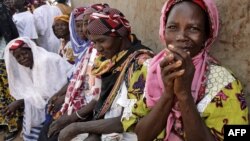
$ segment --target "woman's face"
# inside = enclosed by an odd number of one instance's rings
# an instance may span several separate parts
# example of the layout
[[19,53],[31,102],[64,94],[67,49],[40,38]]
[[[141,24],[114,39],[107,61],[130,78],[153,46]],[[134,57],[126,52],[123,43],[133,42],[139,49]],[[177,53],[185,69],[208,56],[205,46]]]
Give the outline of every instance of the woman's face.
[[88,37],[87,34],[88,36],[87,31],[88,21],[90,17],[90,14],[88,14],[84,16],[82,22],[82,28],[83,34],[87,37]]
[[166,43],[167,45],[171,44],[175,46],[176,47],[180,48],[187,52],[190,52],[190,55],[193,57],[199,53],[204,46],[205,40],[206,40],[205,27],[205,15],[201,8],[197,5],[191,2],[182,2],[180,3],[175,5],[170,12],[167,19],[165,37]]
[[75,27],[77,35],[83,40],[87,39],[86,38],[86,36],[83,32],[83,24],[82,20],[76,20],[75,23]]
[[[13,55],[16,59],[19,64],[24,66],[27,67],[32,68],[33,64],[33,57],[32,53],[31,48],[25,47],[20,47],[14,50],[13,51]],[[22,45],[25,46],[27,46],[27,44]]]
[[58,38],[63,38],[67,37],[70,33],[69,32],[69,27],[67,22],[60,20],[56,20],[53,26],[53,30],[55,34],[57,37]]
[[115,55],[119,53],[121,51],[122,39],[118,37],[113,37],[101,35],[89,35],[90,39],[94,44],[94,47],[97,51],[99,53],[105,57],[105,58],[110,59]]

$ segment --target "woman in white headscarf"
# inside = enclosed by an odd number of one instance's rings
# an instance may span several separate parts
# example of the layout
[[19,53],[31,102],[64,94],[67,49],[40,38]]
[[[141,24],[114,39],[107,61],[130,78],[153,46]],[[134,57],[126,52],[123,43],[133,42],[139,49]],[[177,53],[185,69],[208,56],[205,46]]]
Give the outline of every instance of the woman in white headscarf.
[[19,101],[20,106],[24,104],[25,105],[24,112],[23,127],[24,135],[23,133],[24,140],[36,140],[40,131],[41,125],[45,119],[45,105],[48,99],[64,85],[67,83],[67,74],[71,67],[71,65],[57,54],[48,52],[44,49],[37,46],[34,42],[27,38],[18,38],[11,41],[7,46],[5,50],[5,55],[6,67],[8,75],[9,85],[11,95],[17,100]]

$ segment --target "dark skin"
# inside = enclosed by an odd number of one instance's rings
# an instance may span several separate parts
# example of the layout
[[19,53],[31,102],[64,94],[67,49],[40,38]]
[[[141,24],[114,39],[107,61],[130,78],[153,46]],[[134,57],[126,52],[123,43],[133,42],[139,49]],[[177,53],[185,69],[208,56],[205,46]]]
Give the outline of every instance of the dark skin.
[[[117,118],[113,118],[97,120],[85,122],[76,122],[71,124],[62,130],[61,131],[59,135],[58,140],[63,141],[68,141],[70,140],[79,134],[84,133],[90,133],[89,137],[84,141],[99,141],[100,139],[100,134],[104,134],[115,133],[113,132],[119,133],[123,132],[123,128],[122,125],[120,122],[121,117],[115,117]],[[120,123],[121,124],[118,124],[116,123]]]
[[82,20],[78,20],[76,21],[75,22],[75,29],[78,36],[83,40],[88,40],[86,36],[87,35],[83,33],[83,25]]
[[[170,12],[168,17],[166,27],[166,37],[165,39],[168,46],[166,50],[166,54],[168,54],[160,64],[162,72],[162,78],[165,86],[165,90],[162,96],[150,113],[146,116],[140,120],[135,129],[139,141],[151,141],[157,137],[160,133],[166,126],[167,120],[166,120],[169,115],[170,111],[173,106],[173,101],[176,100],[179,102],[179,108],[181,113],[184,126],[185,136],[186,140],[191,141],[213,141],[215,140],[213,136],[209,130],[200,116],[195,104],[193,98],[191,94],[191,86],[194,75],[195,70],[194,66],[192,62],[192,58],[200,52],[206,39],[205,26],[205,17],[201,8],[191,2],[182,2],[175,5]],[[144,134],[149,132],[152,134]]]
[[84,15],[82,22],[82,29],[83,33],[87,38],[88,34],[87,31],[88,21],[90,17],[90,14],[86,14],[88,15]]
[[[52,124],[50,126],[48,133],[48,137],[54,136],[54,135],[58,134],[61,130],[67,126],[72,123],[81,120],[77,117],[76,113],[74,113],[70,115],[65,114],[63,115],[58,119],[52,122]],[[92,100],[91,102],[79,110],[78,113],[80,116],[87,119],[88,115],[89,117],[95,107],[97,101],[96,100]]]
[[[48,103],[48,110],[46,111],[52,115],[59,110],[64,101],[65,95],[66,94],[69,83],[68,83],[63,87],[62,87],[60,91],[59,91],[51,97]],[[86,33],[88,21],[89,15],[88,16],[84,16],[85,18],[82,22],[82,20],[75,21],[75,27],[77,34],[80,38],[84,40],[88,40],[87,35],[87,31]],[[86,24],[83,23],[84,20],[87,20]]]
[[[50,125],[50,128],[48,133],[48,137],[50,137],[54,135],[59,133],[61,129],[62,129],[71,123],[78,121],[78,118],[74,112],[72,115],[64,115],[55,121]],[[58,111],[62,105],[63,104],[69,83],[68,83],[57,93],[49,100],[48,105],[48,113],[52,115]],[[78,113],[81,117],[85,117],[89,116],[90,112],[91,114],[93,110],[96,103],[96,100],[92,100],[90,103],[79,110]],[[86,35],[87,24],[89,23],[83,24],[83,22],[81,21],[76,21],[76,28],[75,26],[78,36],[82,35],[83,39],[87,39],[86,37],[87,33]],[[84,16],[86,21],[88,21],[89,15],[88,16]],[[80,24],[82,25],[79,25]],[[79,29],[80,28],[82,29]]]
[[69,27],[67,22],[61,20],[57,20],[54,22],[53,29],[53,30],[57,38],[61,38],[65,40],[65,41],[69,41],[70,37]]
[[18,109],[21,109],[19,108],[24,106],[24,101],[22,98],[21,100],[17,100],[8,105],[5,109],[2,110],[3,116],[6,117],[4,116],[11,117],[12,117]]
[[26,45],[28,44],[24,44],[23,47],[20,47],[14,50],[13,51],[13,55],[16,59],[19,64],[32,69],[33,65],[33,55],[31,49]]
[[[120,122],[121,117],[114,117],[116,118],[103,119],[84,122],[81,122],[73,123],[67,126],[62,130],[60,131],[59,136],[59,140],[62,141],[67,141],[73,138],[77,135],[83,133],[89,133],[89,135],[85,141],[99,141],[100,139],[100,135],[103,134],[114,133],[119,133],[123,132],[123,129],[121,121]],[[124,37],[125,38],[112,37],[101,35],[90,35],[87,37],[90,37],[91,41],[95,43],[94,48],[97,49],[98,53],[102,54],[105,58],[109,59],[111,58],[119,52],[123,50],[127,49],[131,47],[131,43],[128,38]]]
[[[29,48],[27,44],[24,43],[22,46],[14,50],[12,50],[13,55],[16,59],[19,64],[32,69],[33,65],[33,57],[31,49]],[[24,105],[24,101],[22,98],[21,100],[17,100],[8,105],[3,111],[2,110],[4,116],[9,116],[9,117],[13,116],[16,111],[17,110],[21,107],[25,106]]]
[[125,50],[131,47],[131,43],[128,38],[113,37],[101,35],[89,35],[90,39],[94,44],[94,48],[96,49],[98,53],[104,56],[105,58],[110,59],[114,56],[119,52],[123,50]]
[[48,102],[48,106],[47,113],[51,115],[55,114],[58,110],[59,111],[64,101],[66,92],[69,84],[68,82],[67,84],[64,84],[66,85],[62,87],[61,90],[60,90],[55,94],[52,96]]

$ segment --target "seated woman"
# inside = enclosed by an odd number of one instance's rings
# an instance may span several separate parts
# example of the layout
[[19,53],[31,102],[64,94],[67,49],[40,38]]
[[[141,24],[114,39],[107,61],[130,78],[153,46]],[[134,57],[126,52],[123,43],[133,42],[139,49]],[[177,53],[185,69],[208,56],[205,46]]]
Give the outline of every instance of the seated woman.
[[[136,99],[141,98],[144,89],[147,70],[144,64],[147,59],[151,58],[153,54],[149,49],[137,42],[133,44],[133,38],[130,38],[131,27],[128,22],[120,11],[112,8],[105,8],[102,12],[96,13],[92,13],[87,27],[91,41],[94,43],[94,47],[98,53],[91,71],[96,76],[100,76],[102,83],[100,98],[99,98],[93,111],[93,116],[92,120],[84,122],[76,122],[69,125],[62,130],[59,135],[59,141],[68,141],[77,135],[83,133],[90,133],[86,139],[87,140],[118,140],[122,138],[124,140],[134,140],[135,134],[131,133],[117,134],[123,132],[121,121],[121,116],[127,115],[127,108],[135,104]],[[101,138],[101,134],[105,134]],[[123,107],[126,112],[123,112]]]
[[52,27],[53,27],[54,34],[55,34],[57,38],[61,40],[61,44],[58,53],[59,51],[59,55],[61,56],[70,63],[73,64],[74,64],[75,56],[74,58],[73,50],[71,46],[70,40],[69,23],[69,16],[67,15],[62,15],[54,18],[54,22]]
[[134,129],[138,136],[138,141],[151,141],[155,139],[174,141],[180,141],[184,140],[193,141],[212,141],[223,140],[224,129],[224,125],[235,124],[240,124],[245,125],[249,122],[247,117],[248,111],[245,98],[243,93],[241,84],[238,79],[233,76],[231,72],[218,64],[208,53],[212,45],[218,34],[219,24],[218,14],[216,6],[213,0],[194,0],[190,1],[184,0],[179,1],[173,0],[168,0],[163,7],[160,28],[160,36],[163,41],[166,48],[152,59],[147,78],[145,91],[146,93],[146,102],[151,111],[147,113],[142,110],[146,104],[134,108],[148,115],[142,118],[134,114],[129,119],[124,121],[128,131],[136,121],[139,121]]
[[[78,55],[77,61],[70,73],[71,75],[69,84],[64,86],[59,92],[52,97],[48,104],[48,109],[47,114],[53,116],[53,118],[48,118],[40,134],[39,141],[50,141],[57,140],[58,134],[63,128],[71,123],[84,119],[85,120],[91,115],[96,102],[99,97],[101,85],[101,82],[99,78],[91,75],[91,69],[93,65],[94,59],[96,55],[96,51],[90,43],[90,41],[85,37],[87,36],[86,29],[86,24],[78,27],[82,27],[82,29],[76,29],[80,32],[76,33],[75,29],[71,29],[71,35],[73,35],[71,38],[74,54]],[[74,19],[81,19],[81,25],[83,21],[88,21],[89,16],[92,12],[101,10],[108,5],[99,4],[95,4],[85,9],[79,8],[75,10],[74,17],[71,17],[71,22],[75,22]],[[77,36],[79,33],[83,34],[83,40],[81,37]],[[62,108],[58,110],[59,106]],[[80,11],[83,14],[79,14]]]
[[[13,40],[6,46],[5,53],[6,70],[7,70],[10,92],[11,95],[17,100],[18,104],[15,108],[24,107],[23,130],[23,137],[25,141],[30,140],[36,140],[42,125],[45,119],[45,105],[48,99],[60,88],[67,82],[67,74],[71,67],[71,65],[57,54],[48,52],[44,49],[40,47],[36,46],[34,42],[27,38],[24,37]],[[12,109],[12,112],[15,112],[15,109]]]

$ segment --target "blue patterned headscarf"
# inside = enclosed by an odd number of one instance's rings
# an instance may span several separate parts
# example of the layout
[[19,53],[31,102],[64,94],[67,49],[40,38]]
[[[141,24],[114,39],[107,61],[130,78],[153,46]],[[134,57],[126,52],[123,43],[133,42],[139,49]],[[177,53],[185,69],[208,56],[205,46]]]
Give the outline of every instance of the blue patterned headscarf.
[[84,40],[80,38],[77,34],[75,27],[75,20],[77,16],[81,14],[81,12],[83,13],[85,9],[84,7],[82,7],[78,8],[74,9],[74,10],[71,14],[69,23],[70,35],[70,39],[71,43],[74,53],[74,54],[76,57],[75,62],[77,63],[81,58],[86,51],[87,49],[90,45],[90,41],[88,40]]

